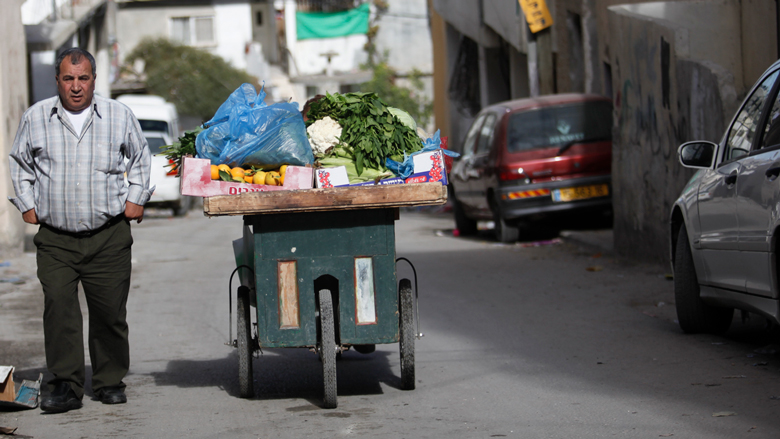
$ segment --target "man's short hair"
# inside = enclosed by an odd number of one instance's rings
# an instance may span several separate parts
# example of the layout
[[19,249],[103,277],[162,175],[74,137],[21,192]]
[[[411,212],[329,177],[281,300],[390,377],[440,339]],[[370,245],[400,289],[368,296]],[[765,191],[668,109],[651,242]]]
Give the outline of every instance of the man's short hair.
[[56,60],[55,69],[55,75],[58,77],[60,73],[60,67],[65,58],[69,57],[71,64],[76,65],[82,62],[85,57],[90,62],[93,78],[96,77],[96,63],[92,54],[85,50],[77,47],[66,49],[66,50],[59,54]]

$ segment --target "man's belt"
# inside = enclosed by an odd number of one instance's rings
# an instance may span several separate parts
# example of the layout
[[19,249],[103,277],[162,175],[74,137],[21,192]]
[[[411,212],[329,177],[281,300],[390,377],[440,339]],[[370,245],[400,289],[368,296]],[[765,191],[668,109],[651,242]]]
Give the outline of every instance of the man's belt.
[[41,223],[42,226],[58,234],[63,235],[69,236],[77,238],[84,238],[91,237],[125,220],[125,214],[120,214],[109,219],[106,223],[99,227],[95,229],[86,231],[76,232],[65,231],[48,225],[44,223]]

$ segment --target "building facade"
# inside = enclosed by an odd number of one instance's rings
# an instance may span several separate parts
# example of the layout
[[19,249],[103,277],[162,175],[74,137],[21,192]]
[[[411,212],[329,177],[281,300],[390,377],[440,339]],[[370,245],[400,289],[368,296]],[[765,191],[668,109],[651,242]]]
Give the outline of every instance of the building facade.
[[551,93],[586,92],[611,97],[614,105],[613,152],[613,189],[615,248],[620,254],[642,260],[661,262],[668,260],[668,217],[671,206],[691,174],[677,162],[676,149],[683,142],[697,139],[718,141],[737,106],[755,80],[778,56],[777,3],[773,0],[728,0],[645,2],[629,0],[546,0],[553,25],[534,34],[530,31],[518,2],[443,0],[431,0],[434,50],[443,59],[437,63],[435,108],[438,121],[446,118],[448,123],[439,123],[454,149],[458,149],[477,111],[487,105],[506,100]]
[[0,187],[0,255],[21,252],[25,226],[18,210],[6,198],[14,195],[10,174],[8,158],[21,116],[28,106],[28,93],[23,80],[20,84],[19,78],[27,78],[25,36],[21,16],[21,7],[24,0],[9,0],[6,12],[0,15],[0,118],[3,122],[0,133]]

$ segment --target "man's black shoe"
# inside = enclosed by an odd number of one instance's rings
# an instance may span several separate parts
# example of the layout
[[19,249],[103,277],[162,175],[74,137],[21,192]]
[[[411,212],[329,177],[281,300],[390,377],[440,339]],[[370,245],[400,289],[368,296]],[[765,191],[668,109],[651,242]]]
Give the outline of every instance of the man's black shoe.
[[128,402],[123,388],[119,387],[105,387],[100,392],[100,401],[104,404],[122,404]]
[[43,398],[40,406],[43,411],[51,413],[59,413],[81,408],[82,407],[82,403],[73,390],[68,382],[59,382],[50,396]]

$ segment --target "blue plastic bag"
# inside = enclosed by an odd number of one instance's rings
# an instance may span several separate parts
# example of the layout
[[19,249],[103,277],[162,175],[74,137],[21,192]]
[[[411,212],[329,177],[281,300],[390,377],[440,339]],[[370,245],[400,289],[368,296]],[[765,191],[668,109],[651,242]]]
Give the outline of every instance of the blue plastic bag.
[[243,84],[235,90],[219,108],[212,119],[204,124],[205,129],[196,137],[196,149],[199,157],[210,159],[212,164],[227,164],[232,167],[237,166],[250,166],[270,168],[277,167],[284,164],[302,166],[314,164],[314,157],[306,133],[304,121],[295,103],[279,103],[268,106],[264,103],[265,93],[261,88],[259,95],[251,84]]
[[[440,130],[437,130],[433,136],[423,142],[423,148],[420,150],[415,152],[408,156],[404,154],[404,161],[400,163],[389,158],[386,159],[385,166],[397,176],[405,179],[413,173],[414,169],[413,156],[426,152],[431,152],[441,148]],[[442,149],[442,153],[451,157],[459,157],[460,154],[446,149]]]

